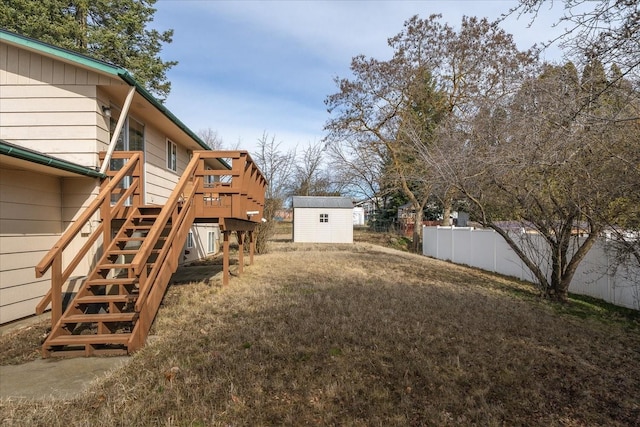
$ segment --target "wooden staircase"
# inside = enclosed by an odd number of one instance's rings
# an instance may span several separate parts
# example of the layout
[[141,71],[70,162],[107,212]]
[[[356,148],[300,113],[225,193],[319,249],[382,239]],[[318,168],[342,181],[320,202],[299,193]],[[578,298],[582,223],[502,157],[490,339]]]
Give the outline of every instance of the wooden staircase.
[[[194,152],[191,160],[165,205],[143,205],[143,167],[142,152],[116,152],[113,156],[126,159],[125,165],[118,171],[110,171],[99,193],[36,267],[36,277],[51,271],[51,288],[36,308],[38,315],[51,306],[52,328],[42,347],[42,357],[59,356],[63,357],[126,354],[136,351],[144,345],[169,283],[172,274],[176,271],[188,233],[194,222],[218,223],[225,237],[223,275],[223,283],[228,282],[228,237],[230,232],[237,231],[241,246],[245,231],[251,233],[262,213],[266,180],[245,151]],[[63,312],[62,287],[95,245],[101,245],[103,253],[72,300]],[[63,253],[82,229],[96,215],[100,215],[101,221],[74,256],[63,264]],[[212,169],[207,162],[214,162],[220,169]],[[233,167],[218,159],[231,159]]]
[[[52,330],[43,345],[43,356],[48,357],[53,355],[62,356],[105,354],[126,354],[137,348],[138,341],[134,333],[141,314],[135,309],[140,290],[140,281],[134,270],[133,261],[151,230],[155,227],[161,228],[157,238],[144,265],[144,276],[149,276],[165,246],[170,245],[169,239],[173,225],[171,220],[164,224],[156,224],[161,210],[160,206],[142,206],[133,210],[95,267],[90,273],[75,297]],[[190,228],[191,223],[183,222],[182,227]],[[167,283],[160,283],[164,293]],[[172,273],[177,265],[177,261],[172,269]]]

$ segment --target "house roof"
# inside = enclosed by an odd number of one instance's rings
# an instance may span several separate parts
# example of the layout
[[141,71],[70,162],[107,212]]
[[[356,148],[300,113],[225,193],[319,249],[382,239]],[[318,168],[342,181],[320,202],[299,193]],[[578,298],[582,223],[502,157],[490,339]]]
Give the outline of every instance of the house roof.
[[172,113],[158,100],[152,95],[140,84],[134,78],[127,69],[66,49],[62,48],[34,39],[4,30],[0,28],[0,40],[13,45],[19,46],[26,49],[70,63],[102,73],[120,78],[130,86],[133,86],[140,95],[150,103],[166,117],[205,150],[212,150],[209,146]]
[[293,208],[330,208],[353,209],[353,204],[351,198],[347,197],[332,197],[310,196],[294,196],[292,199],[292,204]]
[[38,152],[14,145],[6,141],[0,139],[0,155],[4,155],[16,159],[45,166],[74,174],[98,178],[105,178],[106,176],[98,171],[64,160]]

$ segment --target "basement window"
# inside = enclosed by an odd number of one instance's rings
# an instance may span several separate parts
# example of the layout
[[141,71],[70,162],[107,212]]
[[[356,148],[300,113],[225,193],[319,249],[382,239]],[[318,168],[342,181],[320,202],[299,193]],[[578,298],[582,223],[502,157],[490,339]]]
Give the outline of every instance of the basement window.
[[329,222],[329,218],[327,213],[323,213],[321,214],[320,215],[320,223],[327,223]]
[[175,172],[177,171],[177,148],[176,144],[169,140],[167,140],[167,169],[171,170]]
[[189,232],[187,236],[186,248],[192,248],[194,247],[193,232]]
[[208,253],[213,253],[215,252],[216,234],[214,231],[209,231],[208,234]]

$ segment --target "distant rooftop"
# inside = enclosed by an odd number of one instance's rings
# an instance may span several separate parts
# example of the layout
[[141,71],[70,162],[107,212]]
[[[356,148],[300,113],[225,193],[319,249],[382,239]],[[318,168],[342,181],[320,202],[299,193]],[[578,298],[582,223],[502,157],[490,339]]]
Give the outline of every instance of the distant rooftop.
[[335,197],[313,196],[294,196],[292,199],[292,208],[336,208],[353,209],[353,204],[351,198],[347,197]]

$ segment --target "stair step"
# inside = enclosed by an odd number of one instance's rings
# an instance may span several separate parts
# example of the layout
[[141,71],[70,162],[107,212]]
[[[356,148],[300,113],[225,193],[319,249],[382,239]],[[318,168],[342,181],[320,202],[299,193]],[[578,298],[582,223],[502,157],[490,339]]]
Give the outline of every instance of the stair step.
[[94,286],[115,285],[133,285],[138,282],[138,278],[112,278],[110,279],[97,279],[87,280],[86,286]]
[[134,303],[137,299],[137,294],[132,294],[128,295],[89,295],[76,298],[73,302],[75,304],[96,304],[119,303]]
[[130,230],[150,230],[154,226],[153,224],[149,225],[133,224],[128,224],[123,227],[124,228]]
[[46,340],[44,345],[51,346],[58,346],[67,345],[71,346],[75,345],[98,344],[127,344],[131,336],[130,332],[120,334],[108,334],[86,335],[61,335],[57,337]]
[[[139,251],[139,249],[124,249],[122,250],[113,250],[109,251],[109,255],[136,255]],[[157,249],[152,249],[152,253],[157,253],[161,250]]]
[[117,264],[113,263],[115,264],[101,264],[96,267],[97,270],[102,270],[121,269],[128,269],[132,268],[133,265],[131,263]]
[[[125,242],[133,241],[131,242],[140,241],[140,242],[146,240],[146,236],[137,236],[135,237],[126,237],[115,239],[120,242],[122,241]],[[166,240],[166,236],[161,236],[157,239],[160,240]]]
[[155,215],[159,215],[163,207],[159,206],[139,206],[138,211],[142,214],[153,214],[150,212],[155,212]]
[[127,313],[110,313],[88,314],[79,314],[66,316],[61,320],[65,323],[86,323],[109,322],[132,322],[138,319],[138,313],[134,312],[129,312]]

